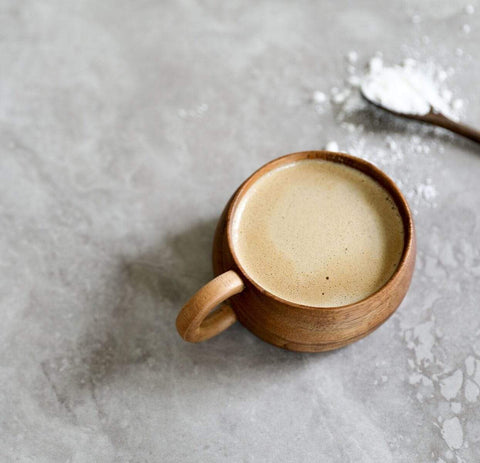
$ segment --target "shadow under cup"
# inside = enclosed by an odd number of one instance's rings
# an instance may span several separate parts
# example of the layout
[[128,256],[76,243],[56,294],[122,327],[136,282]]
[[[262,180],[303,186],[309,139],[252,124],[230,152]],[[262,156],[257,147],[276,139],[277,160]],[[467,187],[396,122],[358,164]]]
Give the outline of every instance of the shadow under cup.
[[[323,151],[306,151],[292,154],[273,160],[256,171],[239,187],[227,204],[221,216],[216,229],[213,248],[213,267],[216,277],[188,301],[177,318],[177,328],[181,336],[188,341],[197,342],[216,335],[237,320],[253,333],[265,341],[288,350],[308,352],[319,352],[339,348],[366,336],[390,317],[400,304],[408,289],[413,273],[416,249],[413,219],[405,199],[393,181],[375,166],[363,160],[346,154]],[[234,219],[244,196],[258,179],[281,166],[308,159],[325,160],[354,168],[370,177],[386,190],[395,203],[402,220],[404,236],[403,252],[395,271],[384,285],[364,299],[350,304],[332,307],[318,307],[296,303],[282,298],[266,290],[247,273],[235,250],[234,235]],[[217,305],[228,299],[219,309],[211,312]]]

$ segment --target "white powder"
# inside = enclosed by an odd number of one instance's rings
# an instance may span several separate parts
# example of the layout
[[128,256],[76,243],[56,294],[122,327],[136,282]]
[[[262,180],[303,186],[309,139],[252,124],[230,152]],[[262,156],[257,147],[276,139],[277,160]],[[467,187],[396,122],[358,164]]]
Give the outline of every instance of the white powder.
[[315,91],[313,95],[313,99],[315,103],[320,104],[325,103],[327,99],[326,94],[320,91]]
[[208,105],[205,103],[203,103],[192,109],[183,109],[183,108],[178,110],[178,116],[183,119],[190,118],[199,118],[203,116],[206,111],[208,111]]
[[[443,132],[441,137],[432,136],[432,127],[420,124],[405,124],[401,118],[381,120],[385,114],[379,111],[372,111],[372,106],[360,94],[361,83],[365,81],[363,68],[365,61],[358,52],[346,52],[344,61],[345,71],[344,80],[337,80],[336,85],[328,89],[312,89],[309,98],[315,111],[321,119],[334,116],[339,130],[322,141],[327,149],[333,151],[343,151],[370,161],[386,172],[398,185],[408,200],[414,216],[426,207],[436,207],[442,200],[442,190],[434,184],[434,179],[427,177],[426,172],[431,171],[431,166],[439,164],[438,154],[444,152],[445,148],[444,138],[451,135]],[[437,91],[437,98],[447,106],[449,116],[456,118],[464,109],[463,101],[454,99],[446,84],[455,72],[455,68],[442,68],[439,64],[432,61],[423,62],[408,59],[399,67],[413,69],[429,80]],[[368,61],[369,75],[382,72],[385,68],[382,54],[378,52]],[[333,140],[342,141],[335,144]],[[413,51],[411,56],[417,55]]]
[[328,103],[328,99],[326,94],[320,91],[314,91],[312,99],[314,103],[315,107],[316,110],[318,114],[323,114],[326,110],[328,106],[327,103]]
[[431,183],[431,179],[427,178],[426,183],[421,183],[416,187],[415,192],[415,193],[419,195],[424,199],[428,201],[430,201],[434,199],[437,195],[438,194],[436,189],[434,185]]
[[440,88],[441,82],[445,80],[447,76],[446,72],[435,75],[427,70],[422,70],[420,65],[414,60],[406,60],[403,64],[390,67],[384,67],[381,57],[375,57],[370,62],[369,71],[362,81],[361,88],[363,94],[371,101],[390,110],[400,113],[416,115],[425,115],[432,109],[447,115],[452,115],[451,105],[452,93],[444,88]]
[[355,63],[358,61],[358,54],[357,52],[352,50],[353,51],[348,52],[347,57],[347,59],[350,64],[354,64]]
[[331,92],[332,94],[332,99],[334,103],[339,104],[345,102],[348,97],[350,93],[350,89],[346,88],[347,89],[339,90],[338,88],[334,87]]
[[339,147],[337,143],[335,141],[331,141],[326,144],[325,150],[334,152],[338,152],[339,151]]

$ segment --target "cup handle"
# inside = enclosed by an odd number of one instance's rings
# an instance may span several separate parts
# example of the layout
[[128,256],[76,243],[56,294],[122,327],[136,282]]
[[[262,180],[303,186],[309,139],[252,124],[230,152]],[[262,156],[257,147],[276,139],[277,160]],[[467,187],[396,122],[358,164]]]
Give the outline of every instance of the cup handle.
[[176,319],[176,327],[178,332],[183,339],[191,343],[201,342],[215,336],[229,327],[237,320],[236,316],[232,308],[228,304],[223,304],[216,310],[212,313],[210,313],[216,306],[235,294],[240,293],[244,288],[244,283],[235,271],[231,270],[218,276],[204,286],[194,294],[181,310]]

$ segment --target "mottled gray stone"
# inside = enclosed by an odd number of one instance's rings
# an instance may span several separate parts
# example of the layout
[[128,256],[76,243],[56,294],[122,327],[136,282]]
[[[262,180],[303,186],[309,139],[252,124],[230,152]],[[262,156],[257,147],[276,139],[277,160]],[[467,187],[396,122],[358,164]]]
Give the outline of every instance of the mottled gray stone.
[[[344,112],[341,105],[329,103],[316,109],[311,97],[317,89],[329,97],[332,87],[344,88],[348,73],[347,53],[358,52],[357,75],[372,54],[380,50],[388,63],[411,57],[454,69],[448,85],[464,103],[463,119],[480,126],[480,3],[472,0],[476,12],[465,11],[466,1],[394,1],[384,4],[373,0],[322,2],[160,1],[1,1],[0,6],[0,310],[0,460],[27,462],[263,462],[420,462],[479,461],[480,419],[477,387],[480,383],[480,150],[472,143],[406,123],[367,108]],[[418,265],[409,294],[396,315],[368,338],[336,352],[312,355],[286,352],[261,342],[239,325],[200,346],[183,343],[174,329],[175,314],[190,295],[211,277],[211,241],[217,217],[234,188],[257,167],[276,156],[305,149],[320,148],[333,139],[343,148],[373,160],[397,180],[415,209],[419,248]],[[426,194],[425,185],[432,185],[435,195]],[[400,152],[393,156],[392,139]]]

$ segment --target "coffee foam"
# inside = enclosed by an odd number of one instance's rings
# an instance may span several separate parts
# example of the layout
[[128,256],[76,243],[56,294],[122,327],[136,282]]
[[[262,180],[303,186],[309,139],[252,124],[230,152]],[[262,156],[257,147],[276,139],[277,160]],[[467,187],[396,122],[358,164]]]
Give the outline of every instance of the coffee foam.
[[332,307],[346,305],[366,298],[384,285],[390,278],[398,265],[404,246],[404,231],[401,217],[393,200],[387,191],[373,179],[356,169],[337,163],[321,160],[302,160],[276,168],[256,181],[248,190],[237,207],[233,222],[233,246],[240,263],[249,276],[259,285],[280,298],[300,304],[319,307]]

